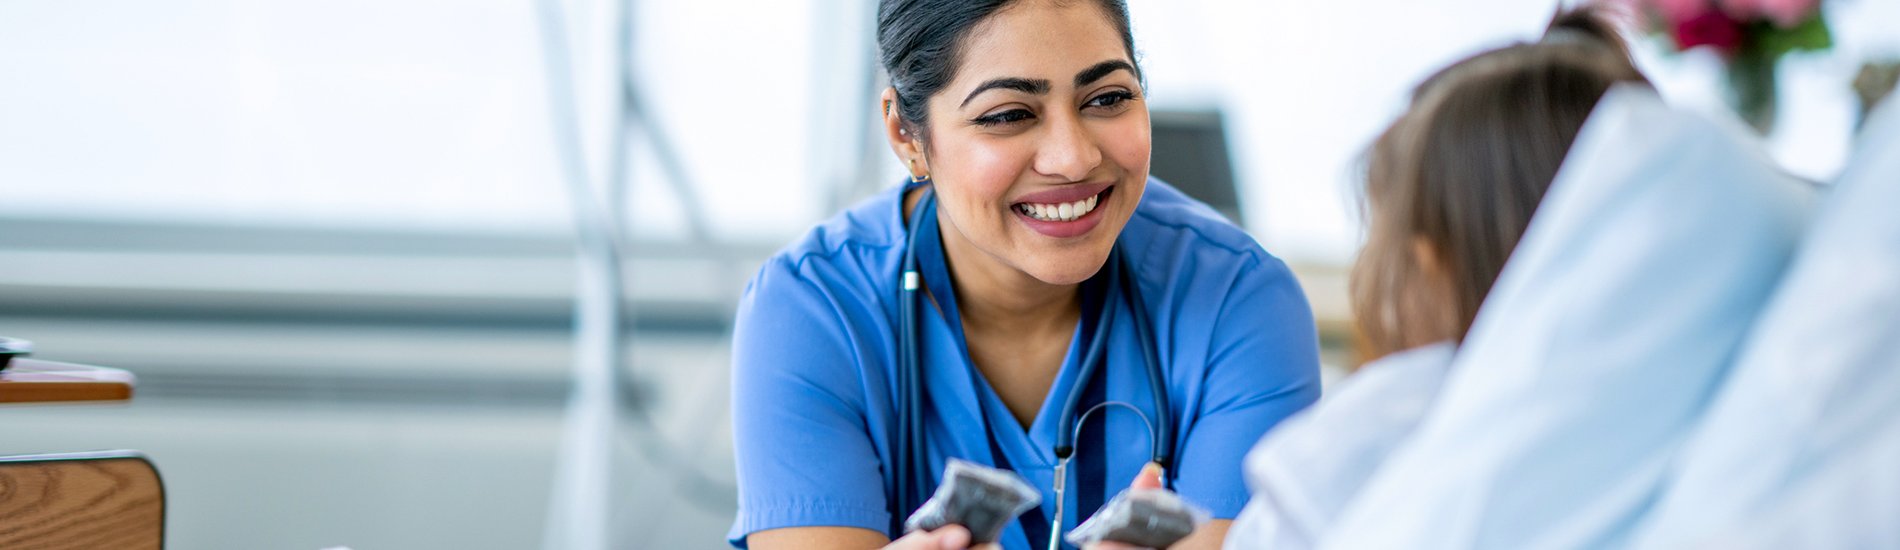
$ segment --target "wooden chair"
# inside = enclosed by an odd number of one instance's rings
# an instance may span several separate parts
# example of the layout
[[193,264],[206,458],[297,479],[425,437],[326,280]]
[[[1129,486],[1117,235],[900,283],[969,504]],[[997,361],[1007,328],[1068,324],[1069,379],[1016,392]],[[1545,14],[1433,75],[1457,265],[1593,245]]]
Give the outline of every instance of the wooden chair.
[[0,457],[0,548],[57,550],[98,549],[131,550],[162,549],[164,528],[164,491],[158,471],[144,455],[135,451],[104,451],[98,452]]

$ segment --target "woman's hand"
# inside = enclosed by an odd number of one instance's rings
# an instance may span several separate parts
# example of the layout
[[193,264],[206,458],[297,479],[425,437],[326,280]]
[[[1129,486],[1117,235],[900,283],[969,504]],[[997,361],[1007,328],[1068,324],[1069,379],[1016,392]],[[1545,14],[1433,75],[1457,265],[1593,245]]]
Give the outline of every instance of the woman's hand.
[[964,550],[968,548],[991,550],[998,548],[995,544],[986,544],[974,547],[969,546],[971,535],[965,527],[958,525],[949,525],[932,531],[914,531],[885,546],[883,550]]
[[[970,534],[963,526],[951,525],[932,531],[918,531],[910,533],[886,546],[883,550],[964,550],[969,547]],[[1170,548],[1218,548],[1229,524],[1228,520],[1213,520]],[[1159,466],[1150,464],[1141,471],[1130,485],[1131,489],[1157,489],[1163,487],[1160,477],[1162,472]],[[1141,550],[1140,547],[1114,542],[1101,542],[1087,546],[1087,550]],[[994,549],[998,547],[992,543],[973,548],[982,549]]]
[[[1218,549],[1225,536],[1227,528],[1230,524],[1229,520],[1213,520],[1199,528],[1187,538],[1169,547],[1175,549],[1186,549],[1201,548]],[[1158,489],[1163,487],[1160,476],[1162,471],[1158,465],[1151,463],[1144,467],[1131,484],[1130,489]],[[1090,545],[1085,550],[1141,550],[1137,547],[1123,543],[1105,541]]]
[[[1163,487],[1160,477],[1162,470],[1156,463],[1148,463],[1138,474],[1131,484],[1129,489],[1157,489]],[[1137,550],[1141,547],[1132,546],[1124,543],[1105,541],[1089,545],[1085,550]]]

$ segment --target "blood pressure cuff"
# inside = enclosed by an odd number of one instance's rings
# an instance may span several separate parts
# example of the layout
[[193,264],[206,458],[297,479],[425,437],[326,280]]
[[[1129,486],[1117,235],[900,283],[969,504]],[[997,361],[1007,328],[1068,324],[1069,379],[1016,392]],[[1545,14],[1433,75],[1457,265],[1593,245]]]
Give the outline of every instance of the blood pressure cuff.
[[965,526],[971,533],[973,545],[995,542],[1006,525],[1022,513],[1040,504],[1040,494],[1013,472],[983,466],[952,458],[947,465],[944,480],[930,499],[908,518],[905,524],[906,531],[932,530],[953,524]]
[[1144,488],[1125,490],[1106,504],[1085,522],[1067,535],[1066,540],[1079,547],[1105,541],[1124,543],[1146,548],[1165,548],[1186,537],[1198,527],[1211,519],[1211,514],[1206,510],[1190,504],[1175,493],[1161,489]]

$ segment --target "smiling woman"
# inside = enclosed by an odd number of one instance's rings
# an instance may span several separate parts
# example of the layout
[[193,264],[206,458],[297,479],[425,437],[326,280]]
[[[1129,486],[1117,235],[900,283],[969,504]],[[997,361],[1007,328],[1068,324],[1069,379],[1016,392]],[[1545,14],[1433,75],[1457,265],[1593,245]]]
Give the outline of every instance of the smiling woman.
[[[1115,0],[887,0],[880,5],[879,47],[892,83],[878,104],[892,151],[909,169],[912,180],[832,218],[769,260],[746,290],[734,335],[734,419],[741,508],[729,537],[736,546],[766,549],[879,547],[891,542],[951,458],[1012,471],[1041,489],[1043,504],[1008,524],[998,542],[1006,549],[1027,549],[1076,526],[1153,462],[1165,468],[1158,481],[1221,518],[1233,518],[1247,497],[1238,473],[1242,454],[1263,431],[1318,397],[1317,346],[1310,310],[1286,266],[1217,214],[1149,175],[1150,121],[1124,5]],[[968,534],[954,530],[906,535],[892,547],[941,547],[966,543]],[[1216,519],[1176,547],[1213,548],[1228,524]]]
[[[1097,272],[1140,199],[1148,172],[1150,133],[1148,110],[1140,105],[1141,84],[1126,34],[1114,32],[1126,26],[1118,9],[1104,10],[1099,2],[1074,2],[1067,5],[1032,3],[1011,5],[974,27],[964,43],[962,70],[937,94],[902,93],[905,82],[893,75],[894,86],[884,97],[899,106],[886,116],[895,153],[911,167],[914,177],[929,177],[945,205],[942,222],[955,229],[945,233],[945,247],[953,269],[999,270],[996,278],[1061,285],[1076,284]],[[902,116],[917,112],[904,106],[922,102],[924,117]],[[1086,215],[1078,216],[1075,202],[1087,207]]]

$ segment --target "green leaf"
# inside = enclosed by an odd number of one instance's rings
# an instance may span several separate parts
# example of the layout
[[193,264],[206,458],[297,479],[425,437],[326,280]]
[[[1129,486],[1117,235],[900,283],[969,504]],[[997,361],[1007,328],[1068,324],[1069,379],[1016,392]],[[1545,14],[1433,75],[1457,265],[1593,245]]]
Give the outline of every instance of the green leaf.
[[1749,31],[1756,33],[1759,47],[1772,59],[1793,51],[1813,51],[1829,49],[1832,45],[1832,37],[1824,17],[1817,14],[1794,28],[1784,29],[1775,27],[1771,24],[1763,24],[1751,25]]

